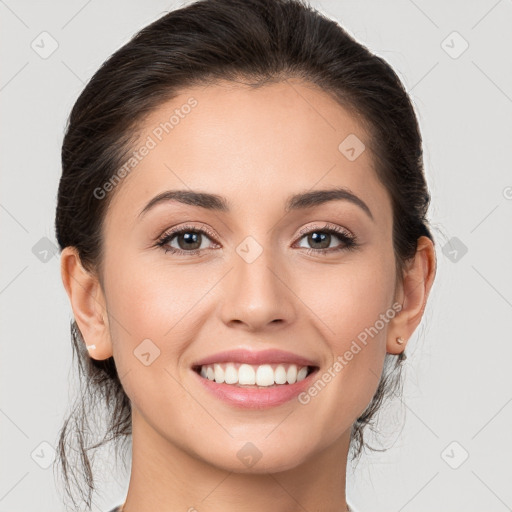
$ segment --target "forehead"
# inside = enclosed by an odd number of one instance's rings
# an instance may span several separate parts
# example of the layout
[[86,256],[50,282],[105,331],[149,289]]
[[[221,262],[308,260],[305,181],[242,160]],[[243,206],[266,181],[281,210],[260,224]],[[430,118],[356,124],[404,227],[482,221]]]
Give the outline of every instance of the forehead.
[[[226,83],[188,88],[169,101],[161,105],[147,116],[142,124],[139,139],[133,149],[137,154],[136,162],[129,166],[114,195],[109,214],[115,215],[116,205],[122,205],[123,217],[135,217],[153,196],[167,189],[191,189],[225,195],[240,213],[244,209],[260,210],[266,204],[283,201],[293,192],[344,185],[369,203],[387,202],[387,194],[376,177],[366,134],[358,120],[330,96],[313,85],[295,79],[254,88],[239,84]],[[355,147],[357,159],[345,151]]]

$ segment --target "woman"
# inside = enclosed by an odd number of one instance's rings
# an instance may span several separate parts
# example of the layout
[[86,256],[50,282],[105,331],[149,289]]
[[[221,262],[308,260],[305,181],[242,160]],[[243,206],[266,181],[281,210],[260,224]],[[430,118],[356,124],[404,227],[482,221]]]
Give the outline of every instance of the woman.
[[[116,512],[266,510],[348,511],[344,476],[349,454],[358,458],[364,446],[363,429],[374,420],[384,398],[397,388],[407,341],[420,323],[435,274],[435,248],[426,216],[430,199],[423,172],[421,138],[414,110],[400,81],[388,64],[351,38],[341,27],[302,2],[289,0],[203,0],[170,12],[141,31],[102,65],[73,106],[62,149],[63,170],[59,188],[56,221],[63,282],[73,308],[72,336],[85,386],[76,407],[60,433],[60,460],[68,491],[70,482],[85,477],[87,489],[78,489],[89,507],[94,484],[88,451],[111,440],[131,439],[131,474],[126,501]],[[108,405],[108,432],[94,447],[88,424],[97,397]],[[69,463],[72,439],[77,440],[80,468]]]

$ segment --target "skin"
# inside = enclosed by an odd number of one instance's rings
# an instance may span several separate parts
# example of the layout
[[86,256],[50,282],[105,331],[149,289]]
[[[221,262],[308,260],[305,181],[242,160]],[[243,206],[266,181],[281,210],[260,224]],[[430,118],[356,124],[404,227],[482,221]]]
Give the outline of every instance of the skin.
[[[321,90],[293,79],[253,90],[236,83],[190,88],[152,113],[145,121],[140,141],[192,95],[199,103],[116,187],[103,227],[105,246],[102,276],[84,271],[73,247],[62,250],[62,277],[77,322],[92,357],[99,360],[114,356],[123,386],[132,403],[133,437],[132,471],[124,512],[206,510],[210,512],[320,510],[345,511],[345,476],[351,425],[367,406],[376,391],[386,353],[398,354],[407,347],[396,343],[398,335],[408,341],[421,320],[435,274],[435,252],[431,241],[423,236],[403,278],[397,280],[392,239],[392,212],[389,194],[377,178],[369,149],[350,162],[337,148],[350,133],[367,142],[367,136],[354,117]],[[397,302],[404,307],[306,406],[295,400],[267,410],[242,410],[229,405],[208,394],[196,380],[189,366],[198,359],[230,348],[283,349],[319,361],[320,375],[348,350],[352,341]],[[215,212],[173,201],[158,204],[139,218],[139,213],[155,195],[170,189],[190,189],[225,196],[232,207],[231,212]],[[336,200],[312,208],[285,213],[285,200],[292,194],[337,186],[347,187],[370,207],[374,220],[353,202]],[[216,236],[202,235],[201,255],[175,255],[154,244],[160,235],[171,227],[186,224],[210,229]],[[307,252],[313,242],[301,230],[322,230],[326,222],[356,234],[360,245],[356,251],[343,250],[322,255]],[[160,355],[147,367],[132,352],[148,337],[160,349]],[[254,238],[263,250],[260,256],[249,264],[235,250],[248,235]],[[236,454],[250,440],[263,455],[255,465],[246,468]],[[332,234],[330,248],[344,245]],[[179,249],[177,236],[171,245]]]

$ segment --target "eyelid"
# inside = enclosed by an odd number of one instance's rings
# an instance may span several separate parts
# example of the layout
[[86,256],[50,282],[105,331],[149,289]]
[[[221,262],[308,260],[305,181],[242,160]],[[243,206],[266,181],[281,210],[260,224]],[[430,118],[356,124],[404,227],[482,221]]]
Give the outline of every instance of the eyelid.
[[346,228],[328,222],[324,222],[322,226],[316,225],[306,227],[301,229],[299,233],[300,237],[311,232],[316,230],[320,231],[327,230],[331,230],[337,233],[343,234],[351,238],[355,239],[357,238],[355,234]]
[[[191,225],[186,224],[174,226],[164,231],[161,235],[157,237],[157,240],[161,240],[169,236],[185,230],[204,232],[212,238],[217,238],[217,235],[210,230],[206,224],[201,224],[199,227]],[[318,230],[332,230],[338,233],[345,234],[355,239],[356,235],[346,228],[342,227],[326,222],[325,225],[321,226],[316,225],[305,227],[300,230],[298,239],[302,238],[305,234],[309,234],[311,231]]]
[[167,237],[180,232],[185,231],[191,231],[202,232],[206,233],[210,237],[216,239],[217,235],[205,225],[201,224],[200,226],[197,226],[186,224],[182,225],[178,225],[170,228],[164,231],[158,238],[159,241]]

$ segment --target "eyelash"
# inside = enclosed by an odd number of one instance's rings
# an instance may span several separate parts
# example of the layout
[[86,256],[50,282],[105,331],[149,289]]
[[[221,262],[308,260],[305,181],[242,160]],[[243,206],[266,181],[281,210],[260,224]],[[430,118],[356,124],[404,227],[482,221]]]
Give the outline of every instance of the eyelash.
[[[323,228],[302,229],[300,233],[299,241],[307,235],[311,233],[318,232],[333,234],[343,243],[339,246],[334,248],[321,249],[311,248],[307,249],[307,254],[314,254],[325,255],[344,250],[353,251],[359,246],[356,235],[349,235],[347,231],[335,225],[326,224]],[[191,233],[202,234],[214,239],[215,235],[206,228],[198,228],[194,226],[185,225],[178,228],[167,231],[158,239],[156,245],[163,248],[164,252],[169,253],[183,255],[197,255],[204,249],[196,249],[188,251],[167,246],[168,243],[177,235],[185,233]]]

